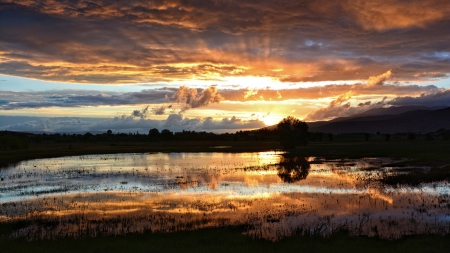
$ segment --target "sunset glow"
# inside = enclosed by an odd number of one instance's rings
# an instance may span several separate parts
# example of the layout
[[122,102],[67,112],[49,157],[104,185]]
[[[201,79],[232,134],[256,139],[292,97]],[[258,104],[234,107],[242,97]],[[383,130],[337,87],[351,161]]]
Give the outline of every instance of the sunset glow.
[[[0,130],[40,132],[104,132],[110,128],[115,132],[146,131],[153,127],[175,131],[188,130],[215,132],[231,132],[255,129],[276,124],[285,117],[292,116],[309,122],[329,120],[358,114],[371,109],[410,105],[443,107],[450,106],[450,52],[448,28],[450,24],[450,3],[436,0],[426,1],[376,0],[366,1],[285,1],[281,4],[273,1],[136,1],[126,2],[96,1],[4,0],[0,6]],[[132,112],[145,110],[138,118]]]

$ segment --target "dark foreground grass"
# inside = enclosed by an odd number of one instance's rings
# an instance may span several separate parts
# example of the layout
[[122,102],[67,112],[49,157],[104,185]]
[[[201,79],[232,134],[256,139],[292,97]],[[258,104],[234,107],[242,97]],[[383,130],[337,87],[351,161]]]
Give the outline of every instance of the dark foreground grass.
[[381,179],[380,181],[386,184],[391,185],[402,185],[417,186],[423,183],[428,183],[445,180],[450,180],[450,166],[449,165],[441,167],[433,167],[426,171],[418,169],[413,170],[406,173],[400,173],[387,176]]
[[[257,152],[281,149],[279,142],[261,141],[175,141],[152,142],[98,142],[62,143],[58,143],[50,142],[30,143],[29,149],[19,150],[14,150],[0,151],[0,165],[5,165],[9,163],[16,163],[24,160],[46,158],[81,155],[98,154],[133,153],[162,152]],[[220,146],[225,148],[214,148]]]
[[446,163],[450,161],[450,141],[405,141],[379,142],[318,142],[302,147],[300,147],[290,153],[294,155],[309,156],[344,158],[380,157],[403,158],[408,158],[413,159],[416,163],[422,161],[427,164],[430,162],[437,163],[442,162]]
[[[75,143],[70,144],[49,142],[31,143],[28,149],[24,150],[14,150],[0,151],[0,161],[4,163],[11,163],[31,159],[93,154],[134,153],[157,152],[256,152],[276,150],[282,150],[281,144],[275,141],[166,141],[164,142],[121,142],[117,143],[109,142],[97,142]],[[350,141],[342,140],[340,141],[312,142],[305,146],[289,151],[292,155],[309,157],[312,156],[330,158],[351,158],[374,157],[409,158],[418,163],[422,162],[429,165],[430,162],[443,164],[447,164],[450,160],[450,141],[430,141],[418,140],[410,141],[406,140],[392,141]],[[222,146],[226,148],[213,148],[216,146]]]
[[272,242],[256,239],[252,239],[242,233],[241,228],[229,227],[228,228],[206,229],[165,234],[138,234],[125,236],[76,239],[70,239],[27,241],[19,239],[1,241],[0,252],[41,252],[45,253],[60,252],[109,252],[159,252],[163,253],[178,252],[231,252],[235,253],[242,252],[248,253],[253,252],[306,252],[310,253],[331,252],[365,252],[369,253],[392,252],[399,253],[430,252],[450,252],[450,236],[442,236],[420,235],[407,237],[393,241],[362,237],[353,237],[343,234],[337,234],[329,238],[302,236],[294,236],[286,238],[278,242]]

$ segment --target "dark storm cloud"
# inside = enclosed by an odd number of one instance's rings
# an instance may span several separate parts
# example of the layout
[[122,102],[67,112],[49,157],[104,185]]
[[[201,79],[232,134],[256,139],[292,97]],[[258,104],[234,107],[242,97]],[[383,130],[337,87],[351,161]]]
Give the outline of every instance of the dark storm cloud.
[[[138,23],[175,25],[189,28],[200,29],[214,27],[237,32],[251,30],[259,30],[270,29],[282,25],[298,26],[307,23],[316,23],[320,24],[329,19],[343,18],[339,23],[348,25],[354,22],[368,29],[382,30],[415,26],[420,27],[444,18],[450,9],[445,2],[437,0],[422,1],[418,0],[405,1],[399,0],[371,1],[363,0],[331,1],[324,0],[306,1],[293,1],[249,0],[243,1],[231,0],[227,1],[217,0],[194,1],[178,0],[153,1],[139,0],[125,2],[121,1],[101,0],[94,2],[82,0],[68,1],[38,0],[12,0],[3,2],[13,3],[33,9],[43,13],[74,18],[101,19],[115,19]],[[325,14],[329,16],[320,17]]]
[[0,73],[10,75],[57,81],[106,83],[136,83],[190,78],[207,79],[233,75],[259,75],[272,76],[284,81],[362,80],[391,68],[397,80],[428,79],[448,77],[450,66],[450,33],[444,32],[450,28],[450,3],[446,1],[393,0],[375,1],[352,0],[336,1],[320,0],[314,1],[228,0],[187,1],[183,0],[155,1],[86,1],[20,0],[8,1],[4,0],[0,6]]

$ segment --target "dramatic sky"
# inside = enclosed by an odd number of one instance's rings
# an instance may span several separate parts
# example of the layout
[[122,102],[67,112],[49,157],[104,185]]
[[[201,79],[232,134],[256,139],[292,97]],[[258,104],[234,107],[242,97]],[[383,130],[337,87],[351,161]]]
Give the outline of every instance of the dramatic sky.
[[450,2],[442,0],[297,0],[153,0],[123,1],[103,0],[97,1],[75,0],[0,0],[0,130],[64,132],[85,131],[146,132],[153,127],[175,131],[186,130],[221,132],[258,128],[274,124],[288,115],[307,121],[328,120],[361,112],[372,108],[407,105],[450,106]]

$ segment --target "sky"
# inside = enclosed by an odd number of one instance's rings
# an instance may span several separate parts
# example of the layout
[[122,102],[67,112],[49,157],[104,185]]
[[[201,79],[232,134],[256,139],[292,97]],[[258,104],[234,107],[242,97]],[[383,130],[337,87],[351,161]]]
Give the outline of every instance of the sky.
[[150,128],[167,129],[174,131],[188,130],[214,132],[231,132],[273,125],[285,117],[292,116],[308,122],[328,120],[352,115],[376,108],[407,105],[450,106],[450,2],[439,0],[342,0],[338,1],[320,0],[207,0],[101,1],[67,0],[0,0],[0,130],[39,132],[106,132],[109,128],[114,132],[148,132]]

